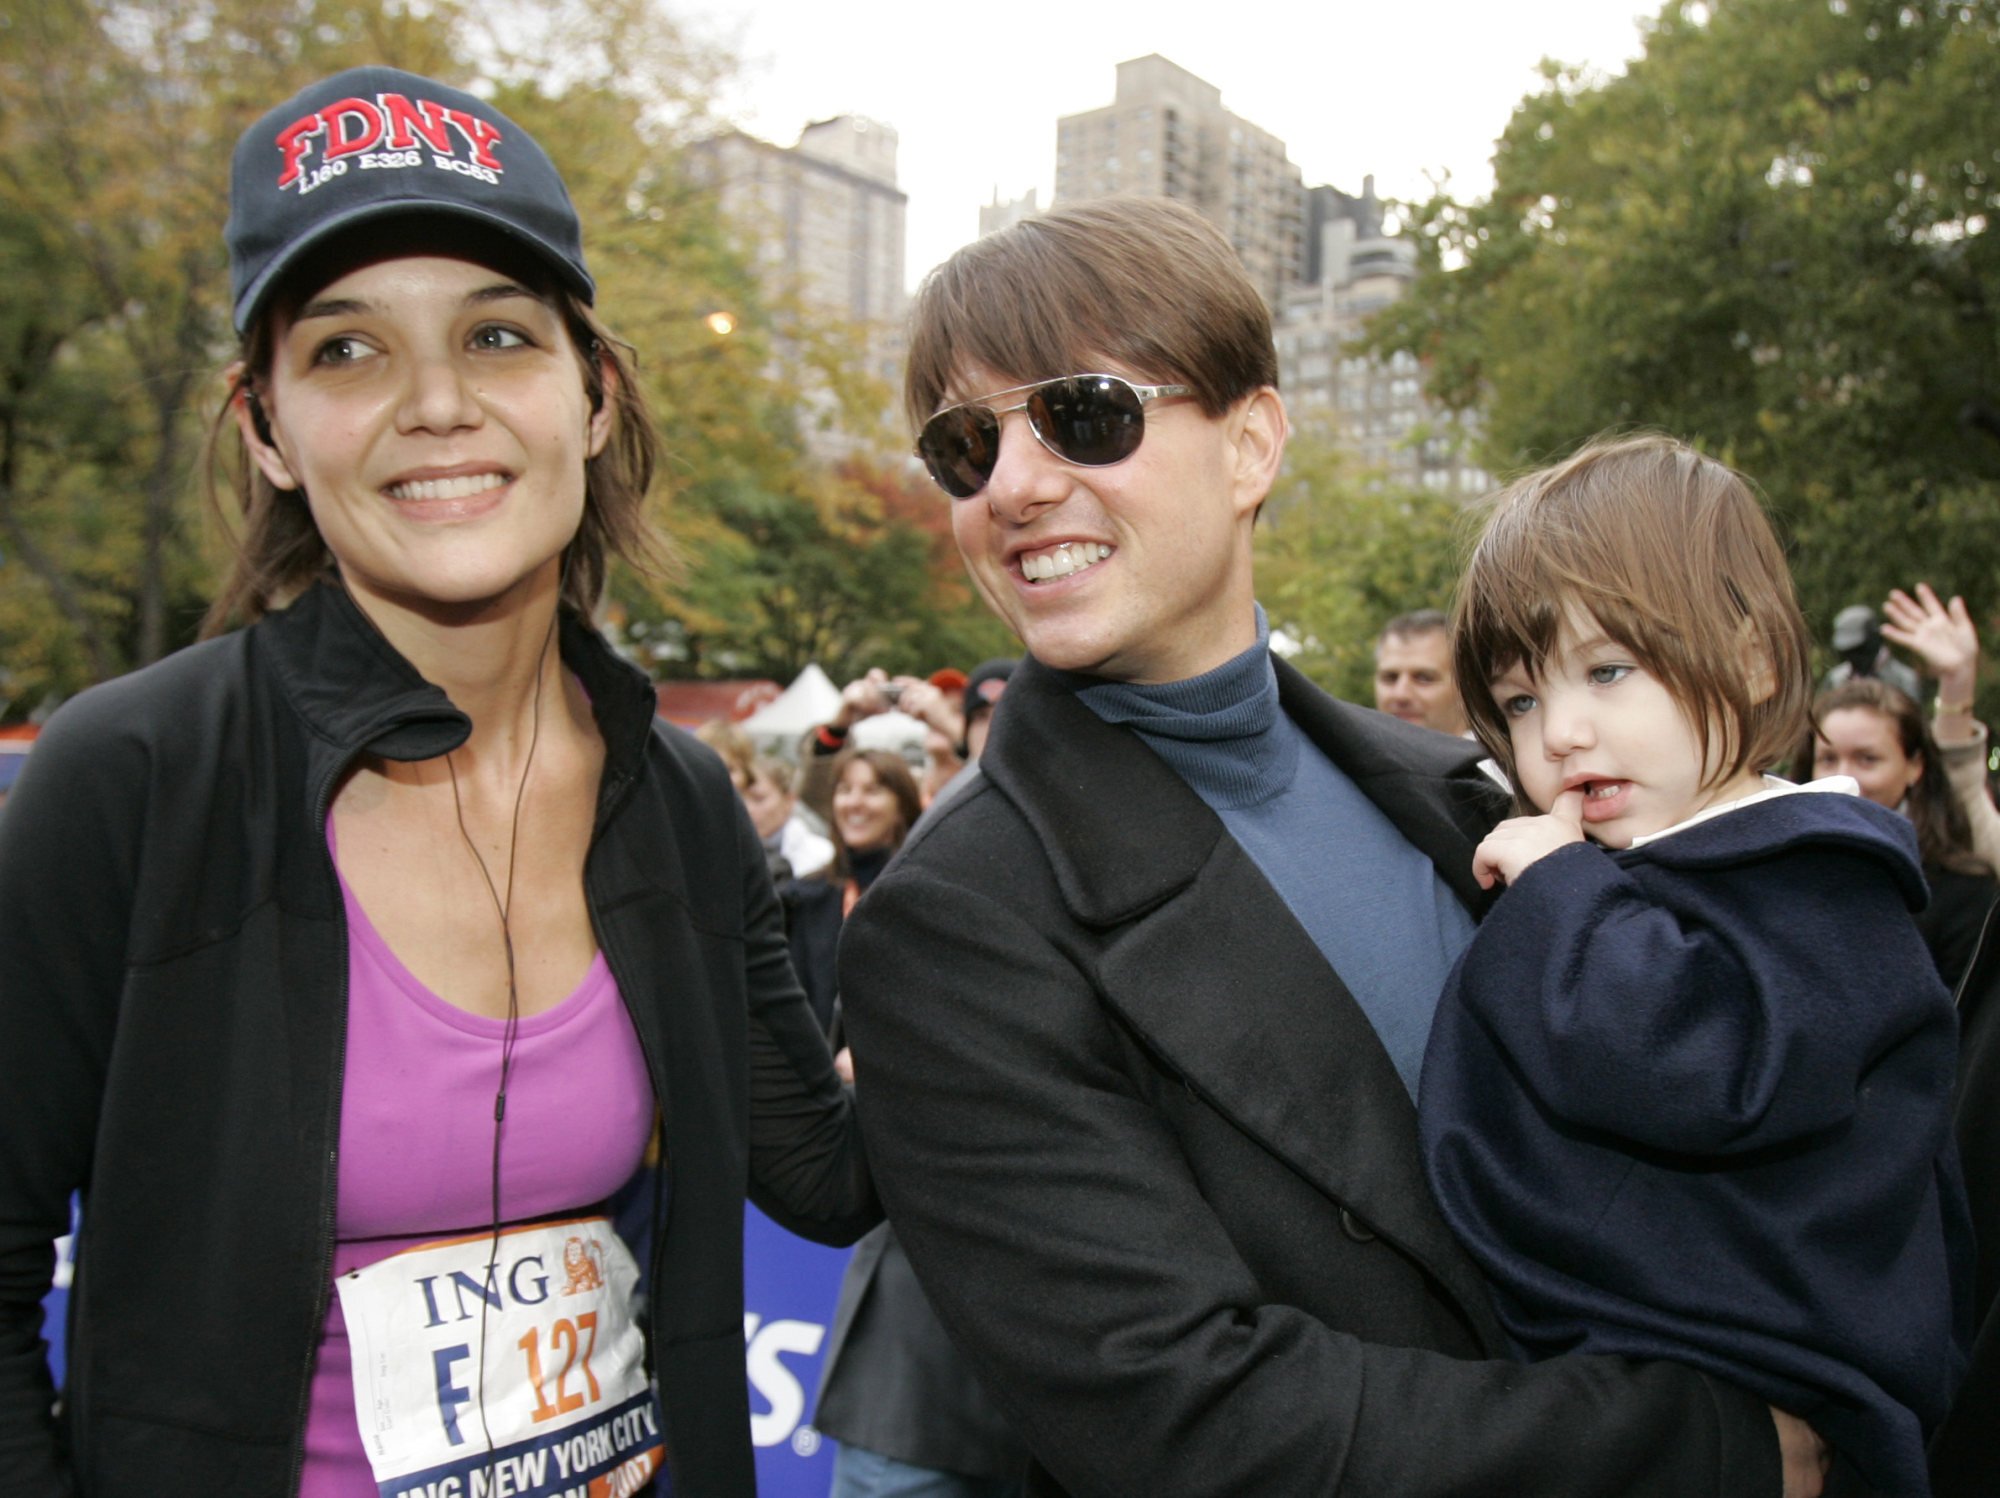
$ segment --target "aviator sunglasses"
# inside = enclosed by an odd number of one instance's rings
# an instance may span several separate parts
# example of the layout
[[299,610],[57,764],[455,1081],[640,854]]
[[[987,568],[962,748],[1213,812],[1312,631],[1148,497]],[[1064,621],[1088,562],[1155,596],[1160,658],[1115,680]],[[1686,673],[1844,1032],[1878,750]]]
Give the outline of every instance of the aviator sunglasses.
[[[1138,449],[1145,431],[1145,406],[1161,398],[1194,394],[1186,384],[1139,385],[1113,374],[1093,373],[1059,377],[1008,388],[938,411],[923,426],[915,449],[934,479],[955,500],[975,496],[990,479],[998,458],[1001,417],[1015,410],[1025,410],[1031,431],[1044,448],[1064,461],[1081,466],[1106,467],[1127,459]],[[1022,397],[1011,404],[996,405],[991,402],[1010,396]]]

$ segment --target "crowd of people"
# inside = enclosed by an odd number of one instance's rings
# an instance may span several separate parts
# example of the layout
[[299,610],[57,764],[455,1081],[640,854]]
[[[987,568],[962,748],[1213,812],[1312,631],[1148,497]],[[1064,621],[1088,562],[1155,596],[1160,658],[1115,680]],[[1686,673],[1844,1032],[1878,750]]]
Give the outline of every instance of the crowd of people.
[[[497,1491],[503,1464],[558,1449],[566,1476],[621,1492],[754,1493],[743,1342],[742,1205],[852,1254],[837,1305],[814,1420],[837,1443],[835,1498],[1141,1494],[1750,1498],[1988,1493],[2000,1468],[2000,938],[1990,931],[2000,853],[1970,612],[1922,583],[1838,615],[1822,682],[1781,549],[1749,479],[1668,435],[1601,437],[1493,495],[1449,614],[1418,599],[1375,639],[1374,707],[1335,700],[1272,652],[1250,542],[1289,434],[1266,307],[1224,238],[1186,206],[1141,198],[1071,204],[968,245],[925,279],[911,320],[905,404],[973,583],[1024,653],[920,676],[869,669],[797,745],[657,722],[651,685],[593,626],[608,567],[663,555],[644,516],[657,442],[627,351],[603,319],[572,203],[542,149],[486,100],[386,67],[326,78],[269,111],[237,143],[226,229],[239,346],[214,431],[242,541],[203,644],[68,703],[47,726],[0,824],[0,1495]],[[51,1385],[39,1303],[80,1197],[66,1384]],[[913,753],[856,743],[858,726],[897,710],[923,728]]]

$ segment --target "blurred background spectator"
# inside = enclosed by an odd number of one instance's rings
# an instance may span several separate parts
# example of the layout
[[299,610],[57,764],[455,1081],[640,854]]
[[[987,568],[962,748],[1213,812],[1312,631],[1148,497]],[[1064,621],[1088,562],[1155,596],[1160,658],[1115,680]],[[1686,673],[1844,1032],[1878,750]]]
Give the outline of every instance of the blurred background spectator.
[[1820,694],[1814,705],[1815,736],[1808,764],[1811,776],[1852,775],[1868,799],[1905,815],[1914,825],[1931,901],[1917,920],[1944,983],[1954,987],[1966,967],[1997,891],[1993,867],[1974,854],[1968,820],[1944,773],[1942,759],[1915,701],[1883,680],[1860,677]]
[[1922,701],[1922,688],[1916,672],[1889,652],[1876,610],[1865,604],[1854,604],[1839,611],[1834,620],[1830,645],[1840,658],[1821,681],[1822,690],[1830,690],[1856,679],[1875,678],[1904,693],[1914,704]]

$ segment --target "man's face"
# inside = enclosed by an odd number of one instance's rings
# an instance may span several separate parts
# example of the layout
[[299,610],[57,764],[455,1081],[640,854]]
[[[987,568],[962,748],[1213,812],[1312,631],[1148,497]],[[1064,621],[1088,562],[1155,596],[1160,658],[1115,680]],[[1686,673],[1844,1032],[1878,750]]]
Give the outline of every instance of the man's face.
[[[1035,438],[1024,410],[1002,415],[997,463],[986,486],[968,498],[950,501],[955,538],[974,583],[994,611],[1044,664],[1124,682],[1167,682],[1201,674],[1251,646],[1255,638],[1250,558],[1250,526],[1283,450],[1284,413],[1274,393],[1259,393],[1214,419],[1187,397],[1157,401],[1146,410],[1144,437],[1132,457],[1096,468],[1063,461]],[[958,368],[941,405],[955,404],[1018,385],[1021,381],[974,363]],[[1105,361],[1100,368],[1144,382],[1152,376]]]
[[1386,634],[1378,645],[1376,655],[1375,696],[1378,709],[1409,722],[1454,735],[1463,733],[1468,728],[1453,677],[1447,634],[1441,631],[1429,631],[1414,635]]

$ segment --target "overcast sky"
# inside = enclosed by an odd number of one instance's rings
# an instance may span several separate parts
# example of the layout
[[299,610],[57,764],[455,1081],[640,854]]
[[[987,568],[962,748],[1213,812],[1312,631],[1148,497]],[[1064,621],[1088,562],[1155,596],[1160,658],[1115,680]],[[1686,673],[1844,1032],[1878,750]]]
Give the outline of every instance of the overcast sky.
[[1045,206],[1052,192],[1057,118],[1112,102],[1117,62],[1157,52],[1220,88],[1223,106],[1284,140],[1307,185],[1328,183],[1354,193],[1371,172],[1381,197],[1425,196],[1430,176],[1448,172],[1458,196],[1482,195],[1490,187],[1490,151],[1516,103],[1537,85],[1536,65],[1546,56],[1615,73],[1643,48],[1638,21],[1658,11],[1642,0],[1440,0],[1407,4],[1370,0],[1194,5],[1175,0],[858,0],[666,0],[700,32],[728,43],[742,60],[742,73],[722,101],[724,116],[753,134],[789,146],[807,122],[845,112],[891,125],[900,136],[899,184],[908,195],[907,269],[909,282],[976,235],[979,205],[1037,188]]

